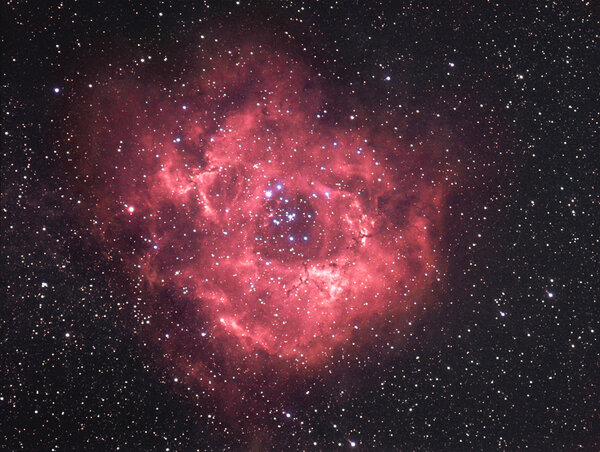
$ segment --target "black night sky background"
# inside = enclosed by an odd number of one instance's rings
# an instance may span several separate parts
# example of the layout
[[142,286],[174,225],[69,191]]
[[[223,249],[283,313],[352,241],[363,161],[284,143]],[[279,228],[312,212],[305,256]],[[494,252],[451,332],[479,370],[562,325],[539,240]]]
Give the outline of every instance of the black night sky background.
[[[123,1],[5,2],[2,7],[2,120],[0,380],[0,449],[5,450],[147,450],[170,451],[237,450],[600,450],[600,197],[598,5],[590,1],[566,2],[242,1]],[[270,260],[255,285],[274,297],[264,309],[293,320],[302,297],[277,299],[277,287],[264,276],[305,269],[307,286],[331,295],[331,307],[345,294],[344,308],[299,316],[296,331],[260,316],[250,295],[222,309],[212,297],[237,295],[234,278],[244,278],[242,263],[216,259],[217,250],[250,249],[249,236]],[[294,118],[266,132],[262,125],[240,134],[241,178],[223,176],[225,194],[265,177],[263,208],[224,195],[223,212],[240,212],[229,229],[217,229],[208,217],[210,188],[202,189],[212,161],[230,154],[224,125],[240,110],[249,118],[263,115],[280,88]],[[293,162],[284,144],[272,160],[311,176],[326,173],[339,192],[291,193],[298,177],[252,163],[266,137],[282,143],[291,135],[314,161],[339,162],[350,143],[374,142],[351,179],[341,163],[314,170]],[[355,200],[365,225],[385,224],[350,240],[352,207],[338,209],[337,197]],[[198,201],[197,211],[162,191],[161,182],[171,189],[187,176]],[[200,172],[137,183],[143,170],[151,179],[159,154],[168,171],[196,164]],[[255,78],[226,69],[232,57],[264,74]],[[320,114],[304,123],[313,99],[295,90],[295,81],[307,93],[323,92],[313,107]],[[246,210],[274,221],[263,228],[242,221]],[[138,151],[152,134],[157,158]],[[372,204],[360,196],[378,192],[377,177],[388,183]],[[396,246],[407,260],[386,260],[385,251]],[[413,294],[406,298],[389,288],[390,278]],[[433,232],[424,236],[414,231],[425,219]],[[223,83],[218,99],[207,77]],[[190,239],[191,227],[202,229],[204,239]],[[289,80],[274,70],[294,68]],[[280,189],[282,206],[269,204]],[[176,276],[188,272],[190,283],[180,283]],[[248,102],[258,91],[266,103]],[[350,267],[332,262],[350,256]],[[200,133],[191,137],[192,115]],[[382,300],[365,307],[368,297]]]

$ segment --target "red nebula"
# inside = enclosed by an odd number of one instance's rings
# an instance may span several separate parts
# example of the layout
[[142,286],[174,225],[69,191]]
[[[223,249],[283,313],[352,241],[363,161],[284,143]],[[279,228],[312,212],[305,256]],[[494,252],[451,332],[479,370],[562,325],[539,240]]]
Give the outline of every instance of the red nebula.
[[239,375],[248,370],[267,366],[293,373],[322,366],[347,342],[373,340],[359,332],[367,326],[377,329],[419,306],[421,294],[440,276],[438,250],[444,189],[388,128],[371,124],[364,108],[343,114],[351,100],[335,101],[332,91],[312,69],[287,54],[264,46],[248,45],[210,53],[202,49],[186,56],[187,67],[176,76],[167,70],[157,77],[151,67],[135,74],[109,78],[80,101],[78,138],[78,177],[88,190],[86,207],[108,252],[138,284],[141,296],[134,310],[141,324],[154,331],[152,335],[188,380],[208,384],[211,375]]

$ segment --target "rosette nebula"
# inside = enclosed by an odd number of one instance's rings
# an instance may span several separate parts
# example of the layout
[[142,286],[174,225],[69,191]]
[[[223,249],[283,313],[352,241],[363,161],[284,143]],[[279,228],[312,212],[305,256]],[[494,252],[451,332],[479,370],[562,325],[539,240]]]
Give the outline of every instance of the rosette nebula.
[[402,318],[423,311],[425,295],[442,276],[439,250],[443,189],[427,159],[404,144],[391,120],[377,122],[367,106],[360,107],[301,60],[266,46],[248,45],[190,52],[181,63],[149,62],[135,74],[113,74],[97,89],[89,90],[78,112],[78,177],[87,191],[86,210],[92,215],[95,231],[119,269],[136,285],[139,295],[133,314],[182,377],[206,387],[216,384],[217,376],[242,380],[242,375],[268,368],[290,375],[321,368],[349,343],[365,347],[381,332],[398,329]]

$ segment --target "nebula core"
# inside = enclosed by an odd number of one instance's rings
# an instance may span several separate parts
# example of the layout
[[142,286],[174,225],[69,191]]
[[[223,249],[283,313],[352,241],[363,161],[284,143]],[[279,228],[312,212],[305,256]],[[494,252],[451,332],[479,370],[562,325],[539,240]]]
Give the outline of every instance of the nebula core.
[[208,388],[218,378],[235,378],[268,367],[292,375],[322,367],[349,341],[359,345],[372,341],[378,331],[401,328],[399,318],[423,310],[423,295],[442,274],[438,248],[442,231],[443,184],[436,180],[426,159],[403,146],[395,127],[374,121],[368,106],[357,106],[301,60],[265,45],[247,44],[241,47],[198,49],[186,55],[185,64],[172,65],[170,70],[156,69],[166,62],[140,62],[139,73],[110,75],[99,89],[89,89],[75,115],[80,126],[75,138],[78,150],[77,177],[85,188],[84,205],[109,256],[141,290],[134,314],[182,377]]

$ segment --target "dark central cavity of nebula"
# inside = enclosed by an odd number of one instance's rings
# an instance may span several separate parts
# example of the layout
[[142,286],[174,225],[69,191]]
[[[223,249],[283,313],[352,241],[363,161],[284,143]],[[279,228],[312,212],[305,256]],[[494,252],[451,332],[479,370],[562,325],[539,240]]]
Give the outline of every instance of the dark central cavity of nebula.
[[360,106],[291,53],[255,43],[228,48],[196,49],[186,55],[185,62],[155,75],[163,61],[140,63],[139,74],[115,71],[96,88],[85,90],[76,112],[77,179],[83,188],[84,206],[107,256],[140,292],[132,314],[181,378],[208,388],[220,377],[241,380],[246,372],[268,368],[292,375],[325,367],[341,349],[385,339],[384,331],[403,329],[403,319],[423,313],[426,295],[442,277],[440,247],[444,185],[424,156],[404,145],[392,121],[375,121],[368,106]]

